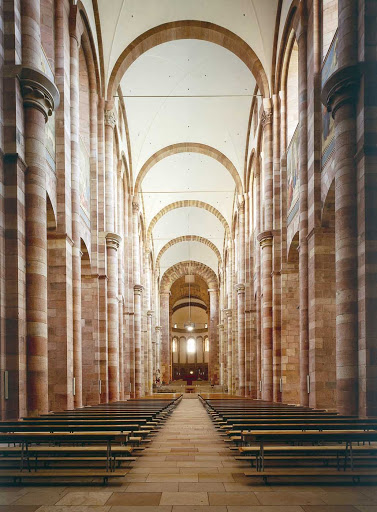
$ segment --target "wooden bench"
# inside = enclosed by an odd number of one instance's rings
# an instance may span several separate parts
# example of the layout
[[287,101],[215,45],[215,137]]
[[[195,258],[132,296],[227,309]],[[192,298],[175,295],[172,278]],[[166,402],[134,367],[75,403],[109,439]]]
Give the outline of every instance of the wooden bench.
[[110,432],[96,432],[82,432],[70,433],[60,432],[56,433],[30,432],[0,433],[0,443],[21,443],[20,471],[24,468],[26,462],[29,468],[28,452],[31,444],[46,443],[94,443],[103,442],[106,450],[106,470],[111,472],[112,448],[113,443],[124,444],[128,439],[130,433]]
[[306,431],[294,430],[290,431],[284,430],[268,430],[266,431],[259,431],[243,432],[242,435],[244,442],[255,443],[259,443],[260,457],[260,463],[259,467],[262,472],[264,469],[265,442],[274,442],[280,445],[283,443],[298,443],[307,442],[315,444],[321,443],[345,443],[349,451],[349,456],[352,470],[353,468],[353,442],[377,442],[377,431],[313,431]]
[[263,472],[257,471],[245,471],[244,475],[248,477],[257,477],[262,478],[265,483],[267,483],[270,477],[326,477],[324,478],[334,477],[343,479],[346,478],[351,478],[354,483],[360,482],[361,478],[377,478],[377,470],[368,468],[369,469],[357,469],[346,471],[341,471],[324,468],[282,468],[280,469],[268,469]]
[[[314,460],[327,461],[336,460],[338,470],[340,467],[340,460],[342,456],[344,460],[344,469],[346,469],[349,455],[349,448],[345,445],[328,445],[322,446],[318,445],[308,446],[299,446],[295,445],[291,446],[264,446],[264,459],[271,461]],[[377,445],[371,446],[361,446],[353,446],[353,459],[368,461],[377,462]],[[255,461],[258,471],[260,468],[260,446],[254,446],[252,447],[239,447],[239,452],[244,455],[234,458],[237,460],[250,461],[252,466]]]
[[127,476],[128,471],[124,469],[117,469],[111,472],[100,470],[74,470],[70,469],[69,471],[65,470],[43,470],[36,472],[24,472],[17,470],[10,470],[6,469],[4,470],[0,470],[0,479],[12,479],[14,483],[20,483],[24,480],[33,479],[38,480],[48,478],[57,478],[61,479],[66,478],[102,478],[105,485],[110,478],[119,478]]

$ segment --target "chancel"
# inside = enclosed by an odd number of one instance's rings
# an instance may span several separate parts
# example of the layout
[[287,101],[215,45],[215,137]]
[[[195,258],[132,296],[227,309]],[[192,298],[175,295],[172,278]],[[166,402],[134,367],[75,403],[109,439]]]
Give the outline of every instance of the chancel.
[[[377,70],[377,0],[0,0],[0,511],[98,510],[104,512],[211,510],[215,512],[270,511],[275,507],[287,512],[373,511],[377,506]],[[108,484],[104,492],[94,492],[100,483]],[[331,488],[335,482],[351,492]],[[353,489],[360,481],[369,488]]]

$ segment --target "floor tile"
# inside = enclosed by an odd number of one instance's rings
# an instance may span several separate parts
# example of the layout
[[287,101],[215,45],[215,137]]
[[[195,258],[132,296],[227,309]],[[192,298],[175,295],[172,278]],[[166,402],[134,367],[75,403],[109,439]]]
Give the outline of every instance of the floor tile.
[[107,505],[121,505],[132,506],[130,505],[139,506],[157,506],[160,504],[161,496],[161,492],[152,492],[148,493],[140,492],[129,493],[113,493],[107,502]]

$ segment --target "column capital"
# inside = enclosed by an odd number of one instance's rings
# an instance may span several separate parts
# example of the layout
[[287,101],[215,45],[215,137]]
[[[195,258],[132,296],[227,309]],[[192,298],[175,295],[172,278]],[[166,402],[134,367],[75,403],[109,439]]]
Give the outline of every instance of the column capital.
[[262,113],[261,120],[262,126],[264,129],[267,125],[272,124],[273,117],[273,113],[272,108],[265,108]]
[[238,206],[238,212],[240,213],[244,213],[245,211],[245,199],[243,198],[239,201]]
[[119,234],[108,232],[106,235],[106,246],[112,248],[116,250],[119,248],[120,243],[122,239]]
[[141,295],[143,291],[143,286],[139,284],[135,284],[137,285],[134,285],[134,294],[137,295]]
[[208,291],[210,293],[216,293],[220,290],[217,288],[209,288]]
[[116,124],[116,116],[115,111],[112,107],[112,109],[105,109],[104,112],[104,121],[105,125],[109,126],[114,129]]
[[228,308],[230,309],[225,309],[224,312],[227,317],[228,318],[232,316],[232,309]]
[[324,106],[326,106],[328,111],[332,113],[332,117],[334,118],[336,112],[343,104],[356,103],[361,74],[360,65],[354,65],[352,66],[344,66],[335,71],[328,79],[323,86],[321,94],[321,100]]
[[18,72],[18,76],[20,83],[24,107],[30,107],[35,108],[44,114],[45,122],[47,122],[48,118],[59,105],[60,101],[59,91],[55,83],[48,78],[45,74],[35,69],[26,67],[22,67]]
[[265,232],[261,232],[257,237],[257,239],[261,247],[263,248],[263,247],[272,245],[273,237],[273,233],[270,231],[263,231]]
[[224,330],[224,324],[218,324],[219,331],[220,330]]
[[244,294],[245,292],[245,285],[241,283],[240,283],[238,284],[237,284],[235,288],[236,288],[237,294]]
[[148,309],[147,314],[148,317],[152,317],[152,316],[154,312],[153,310],[149,310]]
[[134,214],[137,214],[139,212],[140,208],[140,206],[138,202],[137,201],[133,201],[132,204],[132,210]]
[[162,327],[160,326],[155,326],[155,331],[157,332],[161,332],[162,331]]

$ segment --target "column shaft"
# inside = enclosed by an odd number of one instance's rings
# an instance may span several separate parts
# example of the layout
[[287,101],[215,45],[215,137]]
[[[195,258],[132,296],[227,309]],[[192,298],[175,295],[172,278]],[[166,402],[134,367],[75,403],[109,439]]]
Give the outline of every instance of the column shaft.
[[299,272],[300,294],[300,403],[305,406],[309,406],[309,396],[307,386],[307,377],[309,373],[309,328],[308,305],[308,243],[307,239],[308,231],[308,177],[307,173],[308,165],[308,155],[307,118],[308,114],[307,109],[307,34],[306,27],[302,26],[304,13],[301,13],[301,32],[298,38],[298,66],[299,88],[299,180],[300,184],[299,205]]
[[160,353],[161,357],[161,369],[160,367],[161,375],[161,379],[164,384],[168,383],[170,379],[169,377],[170,353],[170,338],[169,315],[169,293],[160,293],[160,311],[161,333],[161,349]]
[[76,27],[70,37],[70,71],[71,75],[70,96],[71,136],[71,190],[72,212],[72,239],[73,243],[72,252],[72,290],[73,334],[73,376],[75,380],[75,385],[74,404],[75,408],[82,407],[82,338],[81,285],[81,251],[80,228],[81,223],[80,208],[80,159],[79,136],[79,44],[76,32]]
[[264,151],[265,155],[264,166],[264,232],[258,236],[262,249],[262,334],[262,341],[263,345],[262,356],[263,373],[262,374],[262,399],[272,401],[273,399],[273,351],[272,306],[273,293],[272,286],[272,242],[273,216],[273,148],[272,144],[273,140],[272,125],[272,110],[268,108],[264,110],[262,122],[264,127]]
[[209,335],[209,371],[210,379],[213,384],[219,384],[219,344],[218,335],[219,313],[219,293],[218,289],[209,289],[210,303],[210,312]]

